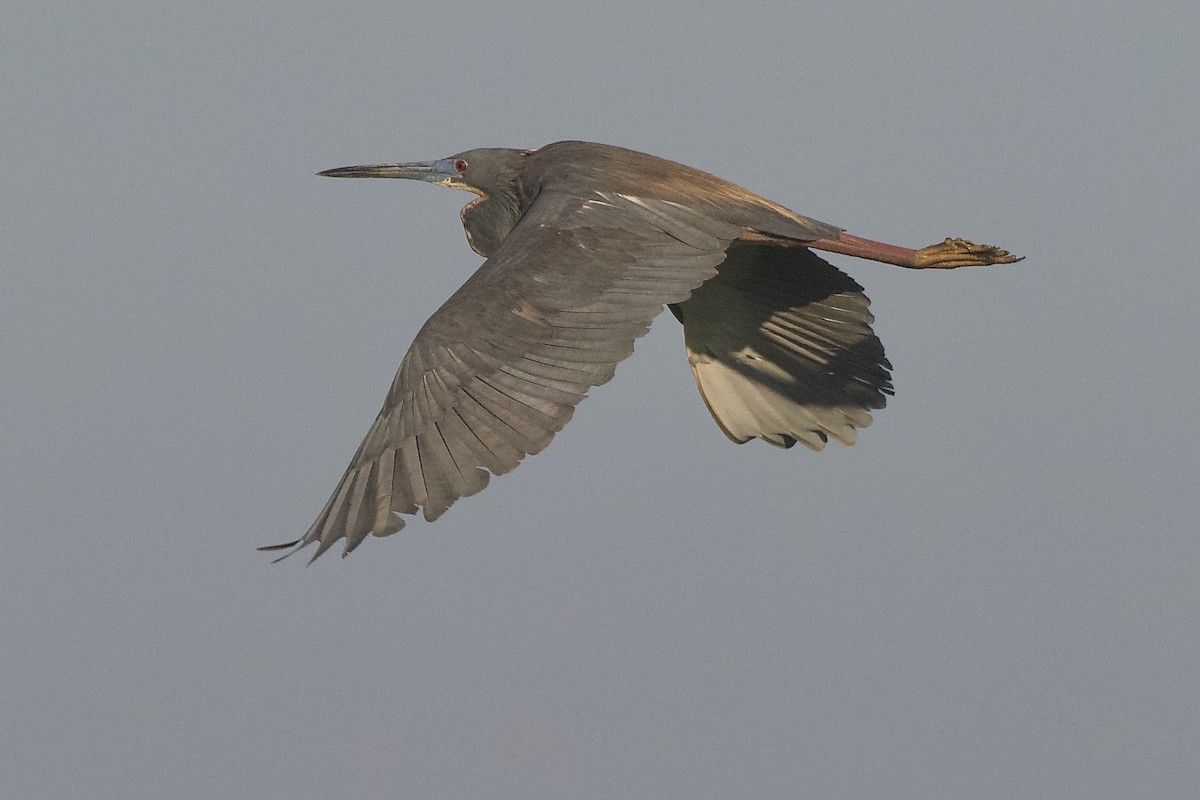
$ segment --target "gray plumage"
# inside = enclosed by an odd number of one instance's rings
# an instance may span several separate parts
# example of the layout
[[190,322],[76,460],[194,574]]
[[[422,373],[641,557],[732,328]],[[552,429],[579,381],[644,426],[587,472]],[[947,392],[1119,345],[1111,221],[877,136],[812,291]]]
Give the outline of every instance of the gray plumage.
[[561,142],[535,150],[481,149],[429,163],[340,168],[320,174],[338,177],[389,177],[421,179],[478,194],[461,215],[470,246],[487,260],[426,322],[405,355],[378,416],[325,507],[302,539],[277,548],[318,544],[314,559],[343,538],[345,556],[369,535],[386,536],[403,528],[403,515],[417,514],[434,521],[457,499],[483,490],[492,474],[503,474],[549,444],[590,388],[605,383],[666,305],[683,324],[686,353],[702,397],[720,428],[736,443],[756,437],[785,448],[799,442],[817,451],[831,438],[849,445],[892,391],[888,361],[870,326],[873,320],[861,286],[807,249],[813,246],[898,263],[914,254],[934,253],[934,263],[903,266],[942,266],[954,259],[984,264],[1013,259],[1003,251],[954,240],[918,252],[849,237],[841,229],[799,215],[710,174],[644,154],[596,143]]

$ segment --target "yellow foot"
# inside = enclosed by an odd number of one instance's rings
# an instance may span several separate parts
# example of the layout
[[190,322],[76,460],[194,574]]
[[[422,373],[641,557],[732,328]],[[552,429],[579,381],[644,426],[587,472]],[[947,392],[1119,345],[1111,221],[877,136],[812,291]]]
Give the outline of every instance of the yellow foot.
[[959,267],[1011,263],[1023,260],[1023,257],[1012,256],[1008,251],[993,246],[976,244],[960,238],[946,238],[944,242],[926,247],[917,251],[914,268],[950,269]]

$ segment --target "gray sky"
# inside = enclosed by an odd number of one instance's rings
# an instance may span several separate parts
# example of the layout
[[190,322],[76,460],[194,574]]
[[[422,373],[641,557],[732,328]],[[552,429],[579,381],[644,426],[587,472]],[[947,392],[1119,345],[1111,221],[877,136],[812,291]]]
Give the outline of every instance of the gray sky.
[[[715,4],[648,11],[644,2],[538,7],[519,3],[299,4],[11,3],[0,30],[0,140],[5,166],[0,203],[0,504],[5,555],[0,564],[0,796],[7,798],[798,798],[1180,798],[1200,795],[1200,534],[1196,230],[1200,212],[1200,8],[1194,3]],[[710,420],[691,382],[676,322],[662,317],[612,383],[595,390],[551,448],[439,519],[304,569],[302,557],[274,566],[252,548],[300,536],[326,499],[376,412],[402,354],[421,323],[477,266],[456,217],[467,195],[410,183],[325,181],[312,173],[342,164],[435,158],[476,146],[536,146],[570,137],[619,144],[691,163],[856,234],[917,247],[961,235],[1028,255],[1021,265],[929,275],[831,256],[868,288],[898,393],[854,447],[811,452],[730,444]]]

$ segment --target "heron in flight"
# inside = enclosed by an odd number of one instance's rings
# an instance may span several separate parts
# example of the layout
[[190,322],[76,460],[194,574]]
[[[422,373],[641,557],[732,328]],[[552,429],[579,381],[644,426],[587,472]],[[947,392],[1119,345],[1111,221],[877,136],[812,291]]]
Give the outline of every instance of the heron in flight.
[[918,269],[986,265],[1020,260],[1001,249],[952,238],[918,250],[855,237],[836,226],[813,220],[705,172],[647,154],[596,143],[563,141],[532,150],[485,147],[430,162],[343,167],[318,173],[329,177],[415,179],[476,194],[460,213],[468,242],[485,262],[423,325],[402,361],[381,410],[329,500],[302,539],[263,550],[298,549],[317,542],[313,560],[344,538],[343,557],[370,535],[387,536],[403,528],[405,514],[436,520],[457,499],[482,491],[492,474],[504,474],[549,444],[591,387],[606,383],[665,305],[682,324],[685,351],[701,397],[721,430],[737,444],[756,438],[786,449],[798,442],[817,451],[831,438],[849,446],[892,392],[890,370],[861,286],[812,252],[822,250]]

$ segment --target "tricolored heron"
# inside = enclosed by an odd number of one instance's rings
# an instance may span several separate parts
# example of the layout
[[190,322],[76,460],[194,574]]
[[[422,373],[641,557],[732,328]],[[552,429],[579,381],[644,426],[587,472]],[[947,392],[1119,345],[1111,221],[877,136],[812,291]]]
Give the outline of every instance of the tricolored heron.
[[402,514],[418,513],[433,522],[457,499],[483,490],[492,474],[508,473],[528,454],[540,452],[567,422],[589,388],[606,382],[665,305],[683,325],[685,350],[701,396],[720,429],[737,444],[756,437],[785,449],[798,442],[819,451],[830,437],[848,446],[892,391],[889,369],[862,286],[812,253],[817,249],[913,268],[951,268],[1018,261],[1005,250],[952,238],[918,251],[855,237],[832,225],[804,217],[724,180],[678,163],[612,146],[567,140],[532,150],[493,148],[472,150],[431,162],[345,167],[318,173],[330,177],[417,179],[477,194],[460,214],[469,244],[486,261],[421,328],[400,366],[381,410],[327,504],[302,539],[269,550],[318,544],[313,560],[344,537],[344,556],[371,534],[384,537],[403,528]]

